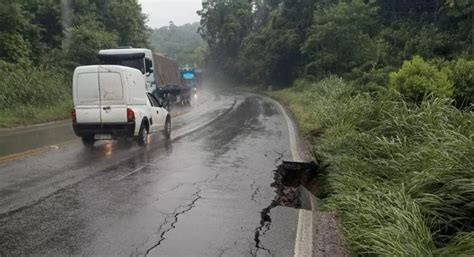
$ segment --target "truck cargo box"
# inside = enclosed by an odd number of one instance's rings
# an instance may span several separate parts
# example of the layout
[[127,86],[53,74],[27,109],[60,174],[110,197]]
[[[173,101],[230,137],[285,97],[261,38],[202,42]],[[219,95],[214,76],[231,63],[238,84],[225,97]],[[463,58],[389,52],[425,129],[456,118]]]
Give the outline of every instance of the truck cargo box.
[[159,54],[153,52],[153,59],[155,66],[155,70],[157,85],[158,87],[175,86],[183,86],[180,75],[177,63],[175,60],[169,58]]

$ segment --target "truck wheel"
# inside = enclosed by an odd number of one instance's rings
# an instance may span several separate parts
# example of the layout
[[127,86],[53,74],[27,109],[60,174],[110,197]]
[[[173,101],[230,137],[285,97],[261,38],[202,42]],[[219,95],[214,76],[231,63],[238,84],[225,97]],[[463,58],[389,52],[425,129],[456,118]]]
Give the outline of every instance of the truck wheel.
[[171,137],[171,132],[172,128],[171,123],[171,118],[169,116],[166,118],[165,127],[164,125],[163,135],[166,137],[164,138],[170,139]]
[[82,142],[84,146],[89,147],[93,147],[93,146],[95,142],[94,136],[93,135],[90,135],[86,136],[82,136]]
[[148,143],[148,127],[144,124],[142,124],[140,128],[140,129],[139,133],[137,137],[137,141],[140,146],[146,146]]

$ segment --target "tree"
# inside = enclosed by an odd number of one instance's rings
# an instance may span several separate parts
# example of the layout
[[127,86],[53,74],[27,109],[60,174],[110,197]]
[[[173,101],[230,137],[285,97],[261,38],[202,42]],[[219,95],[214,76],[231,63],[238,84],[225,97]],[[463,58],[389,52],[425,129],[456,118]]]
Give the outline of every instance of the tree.
[[465,35],[464,39],[469,47],[471,57],[474,57],[474,2],[471,0],[446,0],[447,14],[450,16],[457,18],[458,22],[458,26],[460,31],[457,33],[460,35]]
[[423,14],[438,15],[438,12],[442,5],[444,0],[412,0],[408,1],[392,0],[378,0],[379,4],[381,8],[381,14],[386,18],[393,19],[393,18],[402,16],[406,17],[408,16],[419,17]]
[[199,13],[201,16],[201,25],[199,32],[208,45],[210,50],[209,65],[214,69],[225,72],[227,74],[235,74],[238,69],[236,65],[239,52],[242,41],[251,32],[253,25],[253,15],[252,11],[253,5],[250,1],[239,0],[235,1],[219,1],[211,0]]
[[32,50],[31,52],[32,46],[28,38],[32,39],[38,39],[37,34],[38,36],[39,31],[37,27],[30,24],[30,17],[22,9],[20,4],[12,1],[2,1],[0,4],[0,39],[0,60],[15,63],[29,63],[31,60]]
[[63,29],[61,7],[59,3],[55,1],[35,1],[24,5],[21,7],[31,15],[31,23],[35,24],[39,27],[40,31],[41,42],[45,47],[50,48],[59,48],[61,45],[61,40],[63,36]]
[[71,40],[68,51],[68,56],[75,66],[80,65],[89,65],[98,63],[97,54],[100,49],[117,47],[118,35],[115,33],[106,31],[103,25],[94,19],[96,18],[92,16],[86,16],[77,18],[76,23],[78,23],[71,30]]
[[342,1],[337,4],[324,8],[319,8],[315,11],[313,24],[310,29],[306,41],[302,47],[302,51],[310,62],[306,67],[307,74],[320,76],[326,73],[341,74],[351,72],[354,68],[370,62],[376,67],[380,57],[379,43],[373,39],[379,30],[377,26],[376,17],[378,10],[378,6],[372,2],[367,3],[362,0],[355,0],[346,2]]
[[148,39],[150,31],[146,26],[146,22],[147,18],[145,14],[142,13],[141,8],[137,1],[132,0],[122,1],[116,1],[96,0],[98,13],[97,18],[100,22],[104,24],[107,31],[115,32],[118,36],[118,44],[122,46],[144,47],[148,47]]
[[187,24],[180,26],[176,26],[171,21],[169,26],[165,26],[158,29],[153,30],[150,37],[150,43],[153,49],[158,52],[163,53],[172,58],[177,60],[179,64],[183,66],[187,64],[192,65],[199,63],[202,63],[202,49],[206,45],[198,33],[199,23]]
[[299,35],[298,30],[294,24],[286,22],[284,17],[280,15],[280,10],[273,12],[267,25],[255,32],[245,39],[242,46],[242,51],[239,58],[239,62],[242,67],[242,75],[259,82],[272,83],[282,85],[289,84],[296,75],[297,66],[301,56],[299,50],[300,44],[303,39]]

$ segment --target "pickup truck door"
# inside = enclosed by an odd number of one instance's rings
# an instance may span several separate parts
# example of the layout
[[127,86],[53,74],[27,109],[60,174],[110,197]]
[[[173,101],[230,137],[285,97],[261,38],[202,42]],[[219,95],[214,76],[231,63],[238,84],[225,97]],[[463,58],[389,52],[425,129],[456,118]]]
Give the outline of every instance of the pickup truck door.
[[77,83],[76,88],[75,97],[79,103],[75,105],[76,115],[78,123],[101,123],[101,109],[99,95],[98,75],[94,72],[86,72],[77,74],[74,82]]
[[147,94],[153,106],[153,113],[157,114],[156,119],[157,130],[160,130],[164,128],[165,123],[166,119],[166,115],[167,113],[164,108],[163,109],[159,102],[153,95],[148,93],[149,94]]
[[124,90],[124,87],[120,73],[107,71],[103,71],[99,69],[99,82],[101,109],[100,107],[101,115],[101,119],[102,123],[127,123],[127,108]]
[[147,93],[148,101],[148,106],[150,110],[150,116],[151,114],[150,121],[150,132],[156,132],[160,129],[159,122],[160,117],[159,114],[160,114],[159,109],[155,107],[153,101]]

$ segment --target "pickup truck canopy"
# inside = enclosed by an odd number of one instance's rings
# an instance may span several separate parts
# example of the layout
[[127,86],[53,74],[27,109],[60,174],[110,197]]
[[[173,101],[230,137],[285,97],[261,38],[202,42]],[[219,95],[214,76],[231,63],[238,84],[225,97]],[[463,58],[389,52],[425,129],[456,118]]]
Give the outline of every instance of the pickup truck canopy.
[[73,80],[73,87],[74,105],[111,104],[126,104],[139,105],[146,104],[146,84],[143,75],[136,69],[123,66],[111,65],[93,65],[89,66],[80,66],[75,69]]

